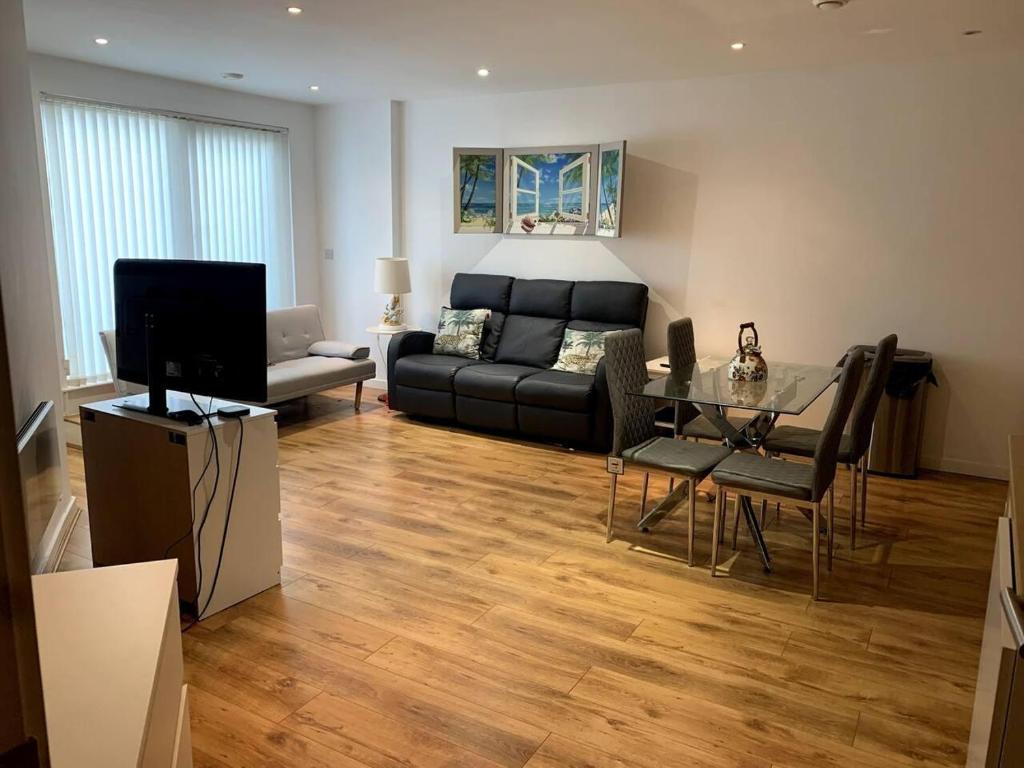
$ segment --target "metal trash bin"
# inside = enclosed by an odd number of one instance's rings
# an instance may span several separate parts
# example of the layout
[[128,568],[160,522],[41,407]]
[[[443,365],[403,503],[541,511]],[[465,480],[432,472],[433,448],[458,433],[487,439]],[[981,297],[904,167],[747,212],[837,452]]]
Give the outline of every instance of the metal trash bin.
[[[917,473],[928,383],[937,386],[938,382],[933,373],[933,356],[928,352],[897,348],[890,374],[875,417],[867,464],[869,472],[904,477],[915,477]],[[865,351],[866,362],[871,363],[875,347],[860,346],[854,348]]]

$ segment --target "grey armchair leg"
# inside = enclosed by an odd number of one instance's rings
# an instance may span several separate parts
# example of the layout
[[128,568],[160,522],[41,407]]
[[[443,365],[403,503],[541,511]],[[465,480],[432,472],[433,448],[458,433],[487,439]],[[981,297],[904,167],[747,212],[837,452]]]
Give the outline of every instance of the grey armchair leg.
[[849,466],[850,476],[850,549],[852,553],[855,549],[856,543],[857,515],[858,474],[858,462]]
[[734,552],[737,548],[738,538],[739,523],[741,512],[741,496],[737,494],[734,504],[734,516],[732,538],[732,548]]
[[835,509],[834,498],[834,483],[829,489],[827,493],[827,506],[828,510],[827,527],[827,567],[829,572],[832,572],[833,560]]
[[359,412],[361,408],[361,404],[363,389],[363,382],[357,382],[356,387],[354,403],[354,411]]
[[695,531],[696,499],[696,479],[691,477],[688,482],[688,566],[692,567],[694,563],[693,555],[694,551]]
[[817,601],[819,594],[820,527],[821,507],[820,502],[813,503],[812,517],[812,598]]
[[649,473],[644,471],[642,485],[640,507],[638,519],[642,519],[645,513],[648,493],[649,481]]
[[715,503],[712,541],[711,574],[713,578],[717,575],[717,567],[720,539],[719,535],[722,525],[722,517],[725,498],[726,494],[722,489],[716,495]]
[[609,474],[610,482],[607,518],[606,543],[610,542],[612,538],[614,511],[617,487],[617,481],[618,475],[614,474]]
[[861,522],[862,527],[866,524],[867,498],[867,460],[866,455],[861,460],[861,468],[860,472],[861,480],[860,508]]

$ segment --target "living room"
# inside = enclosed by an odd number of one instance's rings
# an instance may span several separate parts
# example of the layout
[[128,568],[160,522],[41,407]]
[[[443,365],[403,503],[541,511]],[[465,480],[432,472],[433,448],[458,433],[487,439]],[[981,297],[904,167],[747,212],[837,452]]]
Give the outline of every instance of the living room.
[[833,766],[1016,765],[1023,693],[1007,650],[1023,646],[1024,555],[1014,528],[1024,462],[1019,336],[1024,102],[1024,7],[1011,0],[793,0],[542,6],[451,3],[11,0],[0,10],[0,147],[7,179],[0,208],[0,276],[10,393],[0,404],[4,452],[4,690],[18,705],[4,723],[0,765],[184,765]]

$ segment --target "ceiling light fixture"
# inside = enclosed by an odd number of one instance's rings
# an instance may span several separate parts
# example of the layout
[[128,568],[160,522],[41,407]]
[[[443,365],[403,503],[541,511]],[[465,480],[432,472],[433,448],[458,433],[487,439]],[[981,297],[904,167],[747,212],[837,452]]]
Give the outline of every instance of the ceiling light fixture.
[[488,77],[490,73],[487,68],[482,67],[477,70],[477,75],[482,78]]
[[318,92],[321,88],[317,85],[309,85],[309,90],[313,92]]
[[291,15],[295,16],[300,15],[303,11],[302,7],[295,6],[291,6],[287,8],[287,12]]
[[736,41],[738,42],[733,42],[730,46],[732,50],[736,50],[737,51],[745,49],[745,43],[741,41]]
[[873,28],[865,30],[863,34],[870,35],[883,35],[891,33],[894,31],[894,28],[888,27],[883,27],[879,28]]
[[102,46],[106,46],[109,42],[108,38],[97,37],[94,42],[98,45]]
[[823,9],[839,9],[845,6],[849,0],[812,0],[812,2],[816,8]]

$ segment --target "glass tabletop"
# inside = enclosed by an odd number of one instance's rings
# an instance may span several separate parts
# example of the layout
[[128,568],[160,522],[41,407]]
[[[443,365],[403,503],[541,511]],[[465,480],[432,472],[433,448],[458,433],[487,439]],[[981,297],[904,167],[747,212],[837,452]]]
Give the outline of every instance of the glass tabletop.
[[840,376],[840,368],[769,361],[767,380],[759,383],[730,381],[727,376],[728,364],[713,365],[697,363],[691,367],[651,381],[641,391],[632,393],[639,396],[792,415],[800,414]]

